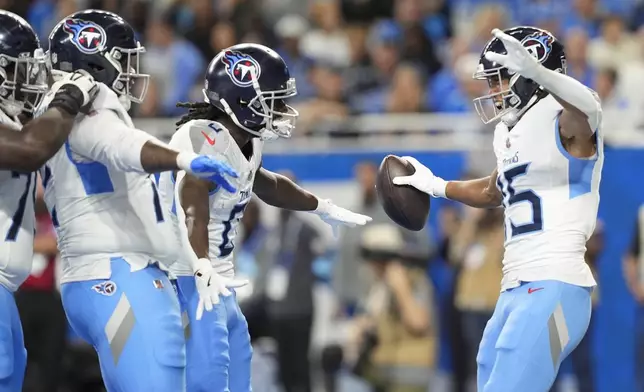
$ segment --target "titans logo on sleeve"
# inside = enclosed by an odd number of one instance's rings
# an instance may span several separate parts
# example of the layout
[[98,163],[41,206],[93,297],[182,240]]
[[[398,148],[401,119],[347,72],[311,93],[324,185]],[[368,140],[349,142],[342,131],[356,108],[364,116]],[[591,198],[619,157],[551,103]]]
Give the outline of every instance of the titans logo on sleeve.
[[92,54],[100,52],[106,44],[107,36],[103,28],[96,24],[91,22],[87,22],[80,19],[67,19],[64,23],[63,29],[69,33],[71,42],[82,52],[86,54]]

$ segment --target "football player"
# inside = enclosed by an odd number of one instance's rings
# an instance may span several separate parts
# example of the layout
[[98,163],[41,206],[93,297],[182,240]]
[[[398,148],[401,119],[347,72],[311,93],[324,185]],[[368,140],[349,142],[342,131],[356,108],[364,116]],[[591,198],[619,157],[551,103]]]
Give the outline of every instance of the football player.
[[33,257],[34,215],[34,200],[36,189],[36,176],[34,172],[62,146],[73,125],[74,119],[81,109],[90,103],[98,89],[92,78],[79,74],[72,74],[52,87],[52,98],[49,110],[37,119],[31,120],[35,109],[48,89],[45,55],[34,31],[24,19],[12,13],[0,9],[0,170],[0,227],[2,238],[0,245],[0,353],[0,391],[21,391],[26,363],[26,351],[24,346],[22,329],[13,294],[29,275]]
[[[66,17],[56,25],[49,37],[49,54],[54,78],[82,70],[88,72],[99,84],[100,89],[88,115],[76,122],[68,140],[41,171],[47,204],[57,231],[62,262],[62,300],[68,318],[74,330],[97,349],[104,381],[108,391],[157,391],[180,392],[185,390],[185,343],[177,298],[164,269],[176,259],[176,234],[162,209],[156,185],[148,173],[181,169],[219,184],[224,192],[237,190],[227,180],[236,176],[235,171],[214,158],[172,149],[148,134],[135,128],[128,113],[130,103],[144,100],[148,76],[139,72],[139,61],[144,49],[136,39],[133,28],[118,15],[105,11],[85,10]],[[42,107],[49,104],[47,95]]]
[[487,81],[491,93],[475,100],[475,105],[484,122],[496,121],[493,146],[498,166],[490,177],[469,181],[444,181],[412,157],[406,158],[417,170],[412,176],[394,178],[396,185],[410,185],[435,197],[443,197],[481,208],[504,207],[506,235],[503,268],[502,290],[494,313],[486,327],[478,352],[478,390],[485,392],[544,392],[550,390],[562,362],[578,344],[586,332],[591,315],[591,292],[596,283],[584,257],[586,244],[595,227],[599,201],[599,187],[604,157],[601,123],[602,111],[597,94],[566,74],[566,59],[563,46],[550,32],[532,27],[517,27],[502,31],[495,29],[481,56],[475,78]]
[[190,109],[177,125],[180,127],[169,144],[183,151],[214,155],[230,164],[240,175],[234,182],[238,192],[225,194],[216,183],[187,174],[162,173],[160,181],[160,189],[168,208],[175,212],[185,245],[183,257],[172,266],[183,312],[190,322],[190,335],[187,340],[187,375],[188,391],[219,391],[246,392],[251,391],[251,348],[247,324],[231,290],[244,283],[234,280],[233,254],[238,224],[253,193],[265,202],[275,207],[315,213],[331,225],[365,225],[371,218],[343,209],[304,190],[285,177],[262,168],[263,141],[291,135],[298,113],[284,101],[296,94],[296,86],[283,59],[273,50],[262,45],[240,44],[221,51],[211,62],[206,73],[203,102],[180,105]]

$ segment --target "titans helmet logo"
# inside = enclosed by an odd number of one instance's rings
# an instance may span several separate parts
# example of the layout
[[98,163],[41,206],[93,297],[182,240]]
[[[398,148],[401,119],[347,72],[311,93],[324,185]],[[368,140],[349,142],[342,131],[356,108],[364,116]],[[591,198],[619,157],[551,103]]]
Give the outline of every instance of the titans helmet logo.
[[552,48],[553,37],[547,34],[537,32],[523,39],[521,43],[528,51],[531,55],[537,59],[540,63],[544,61],[548,56]]
[[225,64],[227,73],[235,85],[242,87],[247,87],[252,86],[253,77],[259,79],[261,72],[261,68],[258,62],[250,56],[234,51],[226,51],[222,57],[222,62]]
[[89,22],[78,19],[66,19],[62,28],[69,34],[71,42],[83,53],[88,54],[94,54],[103,50],[107,40],[107,36],[103,28],[93,22]]

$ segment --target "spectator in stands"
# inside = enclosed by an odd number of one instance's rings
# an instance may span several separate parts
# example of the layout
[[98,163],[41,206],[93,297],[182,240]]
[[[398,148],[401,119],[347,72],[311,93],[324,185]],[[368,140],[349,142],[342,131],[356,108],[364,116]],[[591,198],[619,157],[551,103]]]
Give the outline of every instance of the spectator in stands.
[[457,279],[455,297],[455,305],[459,312],[461,317],[466,354],[466,359],[470,377],[468,382],[470,391],[476,391],[476,358],[485,327],[492,315],[499,295],[502,272],[501,268],[504,248],[504,238],[503,213],[502,209],[484,210],[465,207],[464,218],[458,230],[450,242],[449,259],[460,266]]
[[[600,32],[601,16],[598,1],[596,0],[572,0],[572,9],[567,12],[563,15],[562,26],[562,32],[567,36],[569,29],[582,29],[587,32],[588,36],[594,38],[598,36]],[[567,44],[566,46],[567,53],[570,48]]]
[[[458,57],[455,61],[453,68],[451,72],[454,80],[449,82],[455,84],[449,89],[445,89],[439,85],[432,96],[431,106],[434,111],[449,113],[467,113],[474,110],[472,100],[477,97],[484,95],[488,89],[487,82],[473,79],[472,75],[478,64],[480,55],[472,53],[468,53]],[[440,81],[446,84],[447,80]]]
[[202,79],[206,63],[197,49],[188,41],[176,35],[172,26],[170,14],[164,17],[151,21],[147,31],[145,44],[147,53],[143,55],[141,61],[146,72],[150,74],[156,85],[156,91],[159,96],[159,104],[156,110],[156,114],[162,116],[172,116],[183,112],[183,109],[176,108],[176,103],[180,101],[188,101],[194,85]]
[[340,7],[339,0],[314,0],[311,9],[311,19],[315,25],[314,29],[305,34],[300,43],[300,48],[303,54],[317,62],[320,61],[339,67],[345,67],[351,65],[351,46],[349,38],[344,29]]
[[[333,279],[333,286],[342,309],[350,314],[354,310],[356,305],[364,296],[370,283],[365,264],[361,263],[360,250],[360,240],[363,227],[357,227],[350,230],[342,230],[340,238],[338,260],[335,264]],[[378,167],[375,163],[368,161],[357,163],[354,169],[356,179],[360,187],[360,206],[355,211],[373,217],[372,223],[386,223],[391,222],[377,199],[375,184]],[[430,233],[427,227],[421,231],[414,232],[399,228],[409,250],[414,252],[419,259],[430,260],[434,252],[434,245],[430,240]]]
[[[439,71],[441,67],[436,51],[437,45],[449,37],[450,33],[448,24],[444,16],[439,13],[435,1],[427,2],[420,0],[394,0],[394,17],[393,21],[395,28],[399,29],[403,39],[402,58],[408,61],[419,62],[423,67],[427,74],[432,75]],[[434,3],[434,7],[429,6]]]
[[61,384],[64,363],[61,359],[65,350],[66,335],[68,326],[57,285],[55,273],[58,253],[56,236],[50,216],[43,199],[43,188],[39,179],[36,203],[37,216],[36,221],[36,235],[34,239],[34,258],[31,274],[16,293],[15,297],[23,327],[25,346],[28,352],[28,360],[24,388],[24,392],[43,392],[56,391]]
[[309,73],[313,65],[313,61],[303,55],[300,46],[301,39],[309,29],[308,21],[303,16],[292,14],[281,17],[275,26],[275,32],[281,44],[276,49],[288,65],[291,76],[295,78],[297,85],[298,95],[292,100],[299,101],[309,99],[315,95],[315,88],[309,80]]
[[636,316],[635,332],[636,336],[635,351],[635,375],[636,379],[635,386],[635,391],[640,392],[644,391],[644,372],[640,371],[644,368],[644,276],[642,272],[644,269],[644,254],[642,250],[644,247],[644,236],[642,236],[644,223],[644,217],[640,211],[640,217],[637,221],[630,248],[625,256],[623,260],[623,268],[625,281],[628,288],[635,301],[638,305]]
[[473,18],[465,23],[472,24],[468,36],[470,43],[470,51],[474,53],[480,53],[487,42],[492,38],[491,33],[492,29],[496,28],[503,29],[509,27],[509,22],[505,7],[500,4],[491,3],[481,5],[477,10]]
[[207,52],[208,60],[212,59],[218,53],[222,50],[238,43],[238,41],[234,25],[230,21],[222,20],[212,25],[210,32],[210,46]]
[[406,113],[421,112],[425,111],[425,101],[424,103],[426,79],[425,76],[419,68],[413,64],[403,63],[398,66],[393,77],[386,100],[386,109],[388,113]]
[[345,103],[343,79],[341,70],[335,67],[321,63],[317,63],[310,71],[310,79],[317,92],[317,96],[304,101],[297,105],[300,115],[298,122],[298,133],[315,131],[317,127],[324,124],[323,121],[337,120],[341,120],[347,117],[349,110]]
[[[313,289],[315,281],[313,270],[313,262],[325,249],[320,232],[299,213],[282,209],[279,213],[277,225],[268,235],[264,249],[257,255],[258,271],[254,295],[262,295],[266,301],[264,308],[271,335],[277,343],[277,354],[280,380],[285,392],[308,392],[312,391],[309,355],[314,310]],[[294,181],[296,180],[292,173],[281,173]]]
[[344,78],[347,84],[346,89],[347,93],[350,97],[351,106],[354,111],[359,113],[384,112],[384,106],[377,107],[377,102],[384,102],[384,87],[392,77],[400,60],[400,48],[403,43],[403,35],[392,21],[381,21],[372,26],[367,36],[366,49],[369,57],[367,61],[359,66],[348,69]]
[[362,233],[360,242],[362,254],[374,278],[367,295],[363,300],[358,314],[351,321],[349,339],[345,348],[345,357],[356,373],[370,382],[376,390],[395,392],[426,392],[431,382],[435,365],[438,345],[436,312],[432,285],[428,279],[424,264],[405,258],[405,241],[397,227],[390,223],[381,223],[367,226]]
[[625,23],[621,17],[615,15],[605,18],[601,26],[601,35],[591,41],[588,50],[588,59],[590,64],[597,68],[616,68],[625,63],[639,59],[642,55],[642,49],[637,41],[632,36],[627,33]]
[[[27,16],[28,21],[36,31],[44,46],[48,46],[47,38],[54,26],[63,18],[81,9],[81,4],[75,0],[60,0],[56,1],[40,0],[33,3],[29,9]],[[9,9],[2,6],[0,9]],[[19,3],[28,3],[22,1]]]
[[[618,74],[615,68],[605,68],[599,70],[596,75],[594,83],[595,89],[602,102],[602,106],[603,110],[626,109],[629,107],[629,103],[626,98],[625,99],[617,89],[618,79]],[[606,123],[604,125],[607,129],[611,129],[611,127],[606,127]]]
[[592,88],[594,79],[594,70],[588,62],[588,34],[580,28],[574,28],[566,32],[565,41],[567,64],[567,73],[585,85]]

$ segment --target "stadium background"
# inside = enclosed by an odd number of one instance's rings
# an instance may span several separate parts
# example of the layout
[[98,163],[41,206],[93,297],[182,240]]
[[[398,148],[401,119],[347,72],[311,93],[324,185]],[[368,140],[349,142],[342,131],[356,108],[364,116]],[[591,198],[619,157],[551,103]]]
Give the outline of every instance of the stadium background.
[[[201,99],[199,89],[205,65],[216,51],[238,42],[257,42],[276,48],[285,58],[298,84],[299,96],[294,103],[302,115],[298,131],[291,140],[281,140],[267,146],[263,166],[273,170],[290,170],[304,185],[348,208],[359,206],[361,195],[354,169],[358,163],[379,162],[387,154],[414,155],[447,180],[489,173],[493,167],[490,128],[484,127],[472,111],[471,98],[481,93],[482,86],[469,80],[491,28],[528,23],[549,29],[566,44],[569,74],[598,91],[605,105],[606,156],[601,189],[600,218],[603,222],[604,244],[598,263],[600,299],[593,317],[596,321],[591,340],[594,383],[598,391],[635,391],[635,374],[644,370],[636,361],[636,336],[644,332],[637,324],[638,315],[642,312],[625,284],[621,261],[628,251],[638,222],[638,210],[644,203],[644,133],[641,129],[644,97],[644,2],[633,0],[403,0],[52,0],[0,0],[0,7],[22,14],[37,30],[43,42],[56,21],[76,10],[93,7],[117,12],[134,25],[148,51],[143,63],[153,79],[145,103],[134,109],[138,127],[166,139],[173,133],[173,119],[181,113],[175,102]],[[454,351],[445,309],[450,308],[457,269],[438,255],[429,260],[428,272],[436,292],[437,316],[441,329],[437,372],[448,376],[454,373]],[[337,310],[325,312],[319,308],[332,308],[338,243],[330,239],[326,253],[315,262],[316,292],[324,292],[315,320],[317,341],[332,341]],[[445,231],[441,224],[441,208],[450,204],[440,200],[433,201],[430,222],[432,241],[439,244]],[[262,205],[262,224],[269,229],[277,221],[277,213]],[[36,263],[35,277],[42,275],[43,263]],[[310,356],[320,355],[315,343]]]

